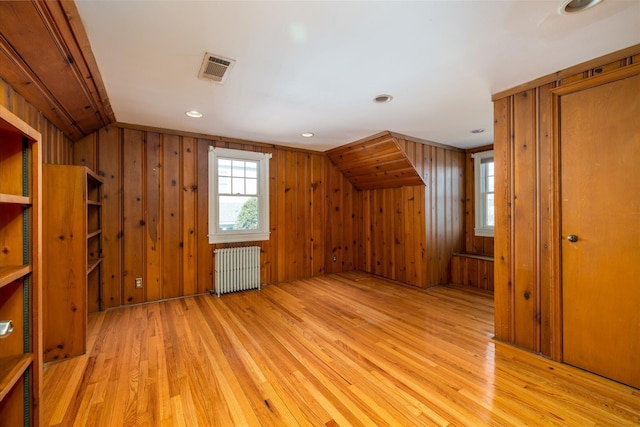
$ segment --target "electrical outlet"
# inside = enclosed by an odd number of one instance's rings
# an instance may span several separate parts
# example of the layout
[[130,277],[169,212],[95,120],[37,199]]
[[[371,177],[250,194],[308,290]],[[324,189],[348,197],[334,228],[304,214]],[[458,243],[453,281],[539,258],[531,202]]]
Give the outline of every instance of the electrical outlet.
[[337,256],[335,255],[334,254],[332,259],[334,263],[335,262],[337,261]]
[[142,288],[142,278],[136,278],[135,281],[135,288]]

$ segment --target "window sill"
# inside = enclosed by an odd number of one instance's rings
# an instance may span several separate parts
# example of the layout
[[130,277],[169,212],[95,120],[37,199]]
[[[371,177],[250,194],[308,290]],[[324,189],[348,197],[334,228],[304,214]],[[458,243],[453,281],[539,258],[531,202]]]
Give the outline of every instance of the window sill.
[[209,236],[209,244],[230,243],[241,243],[259,241],[264,241],[269,240],[270,235],[269,231],[264,233],[251,233],[235,234],[217,235]]
[[494,230],[493,228],[487,229],[480,229],[476,228],[474,231],[474,235],[477,237],[494,237]]

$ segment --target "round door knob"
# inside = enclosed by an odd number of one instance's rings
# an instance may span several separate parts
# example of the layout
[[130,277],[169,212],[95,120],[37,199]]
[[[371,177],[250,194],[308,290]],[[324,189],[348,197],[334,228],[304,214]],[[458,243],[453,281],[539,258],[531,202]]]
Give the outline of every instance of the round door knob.
[[577,242],[578,240],[578,236],[573,234],[567,236],[567,240],[570,242]]

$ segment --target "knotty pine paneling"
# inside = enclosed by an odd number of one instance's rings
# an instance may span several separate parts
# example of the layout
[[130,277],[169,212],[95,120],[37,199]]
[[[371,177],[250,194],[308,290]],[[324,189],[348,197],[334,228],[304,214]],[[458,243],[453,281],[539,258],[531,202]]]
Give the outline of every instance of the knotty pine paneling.
[[145,178],[146,182],[145,195],[145,209],[146,215],[144,220],[146,229],[145,238],[145,272],[144,281],[146,285],[146,301],[153,301],[162,299],[163,292],[162,285],[163,281],[162,274],[162,248],[161,241],[163,225],[161,210],[162,191],[161,184],[161,174],[160,134],[153,132],[147,132],[145,143]]
[[[135,289],[134,282],[135,278],[142,278],[145,284],[145,235],[148,230],[145,219],[145,207],[146,197],[144,183],[145,172],[143,163],[145,147],[142,133],[134,130],[124,129],[122,137],[123,142],[122,147],[122,204],[123,210],[122,214],[123,226],[122,230],[123,236],[122,242],[123,246],[123,296],[125,304],[139,303],[147,301],[146,294],[146,286],[140,289]],[[105,218],[105,222],[115,219],[113,218]],[[110,201],[103,201],[106,206]],[[103,295],[103,298],[108,298],[108,295]],[[115,150],[119,147],[111,147]],[[174,258],[179,254],[173,254]],[[99,168],[98,173],[102,174]]]
[[476,236],[474,232],[475,226],[475,186],[474,163],[473,154],[479,152],[493,150],[493,145],[484,146],[466,150],[465,155],[466,160],[465,175],[465,240],[464,251],[467,253],[483,255],[492,257],[494,254],[494,238],[485,236]]
[[396,135],[387,131],[326,151],[328,158],[333,162],[358,190],[366,190],[416,185],[422,184],[422,180],[413,166],[399,147],[398,140],[403,135]]
[[554,73],[555,79],[545,77],[528,84],[494,95],[494,148],[496,163],[496,224],[494,244],[495,308],[495,320],[496,338],[551,357],[555,360],[562,360],[558,281],[559,266],[552,265],[552,251],[554,239],[560,239],[559,231],[552,228],[559,217],[559,206],[555,206],[557,182],[557,174],[553,135],[554,123],[553,99],[551,92],[553,88],[633,64],[640,46],[636,46]]
[[450,282],[450,266],[452,253],[461,251],[463,246],[464,214],[464,179],[465,159],[463,151],[449,147],[425,144],[396,135],[399,144],[426,184],[388,189],[365,190],[357,192],[354,202],[357,207],[358,243],[357,269],[420,287],[429,287]]
[[[538,154],[539,186],[538,213],[539,217],[538,242],[536,253],[538,260],[538,287],[539,295],[538,310],[540,314],[539,323],[540,346],[539,351],[543,354],[548,355],[552,354],[552,319],[554,312],[552,308],[552,291],[553,267],[551,254],[554,232],[551,225],[553,221],[554,205],[554,196],[553,191],[548,191],[554,186],[553,135],[553,127],[552,112],[553,108],[551,91],[553,87],[552,83],[537,88],[538,95],[537,104],[540,111],[538,121]],[[547,191],[539,191],[546,188]]]
[[[187,213],[185,207],[182,203],[182,193],[183,186],[180,179],[181,171],[181,158],[182,144],[179,136],[164,134],[163,139],[163,160],[161,164],[162,176],[162,187],[163,203],[161,208],[162,218],[162,298],[172,298],[184,295],[183,290],[182,272],[183,266],[184,238],[182,226],[182,221]],[[143,199],[147,198],[143,195]]]
[[[213,253],[215,246],[208,243],[208,146],[212,145],[229,148],[272,153],[269,178],[270,194],[271,237],[269,241],[256,243],[262,248],[261,273],[263,283],[281,282],[332,272],[348,271],[355,268],[354,246],[357,238],[353,187],[323,153],[310,152],[245,141],[203,138],[129,126],[109,126],[74,143],[76,162],[92,168],[105,178],[104,195],[103,299],[106,307],[137,303],[203,293],[211,289],[214,278]],[[143,289],[135,289],[134,281],[136,277],[143,277]]]
[[[122,186],[123,178],[122,167],[123,146],[119,143],[121,134],[116,128],[107,127],[87,137],[89,139],[81,143],[77,142],[73,146],[76,150],[84,145],[93,145],[97,154],[95,161],[99,158],[101,167],[97,169],[97,163],[93,165],[87,165],[95,171],[99,171],[99,175],[103,177],[102,236],[102,252],[103,260],[101,264],[103,295],[103,307],[108,308],[118,307],[123,304],[123,247],[122,243],[124,235],[123,230],[123,190]],[[86,144],[95,140],[100,140],[102,144]]]
[[521,255],[514,259],[514,276],[515,312],[519,313],[518,320],[515,325],[515,343],[520,346],[538,351],[538,312],[536,307],[539,294],[537,275],[537,259],[535,255],[537,242],[537,212],[538,202],[536,192],[538,175],[537,166],[537,145],[534,141],[536,136],[534,112],[536,107],[536,90],[529,90],[514,96],[514,162],[513,177],[514,191],[513,197],[514,225],[514,234],[512,238],[515,252]]
[[73,164],[73,144],[67,136],[40,113],[34,106],[29,103],[6,82],[0,78],[0,104],[6,108],[39,132],[42,134],[42,153],[43,163],[62,164]]
[[513,331],[515,320],[514,314],[512,273],[511,268],[513,255],[511,242],[512,228],[512,194],[512,150],[513,140],[511,136],[512,98],[506,98],[494,101],[494,146],[495,180],[494,206],[495,212],[494,247],[494,296],[495,328],[496,338],[508,342],[513,342]]
[[461,284],[485,290],[494,291],[494,267],[493,258],[479,255],[458,254],[454,254],[452,258],[451,269],[451,282],[455,284]]
[[[173,134],[163,131],[126,126],[110,126],[75,143],[75,161],[93,168],[105,178],[104,225],[104,303],[108,307],[203,293],[211,289],[214,278],[213,248],[207,241],[208,191],[208,145],[272,153],[269,182],[270,187],[271,239],[258,243],[262,249],[262,283],[280,282],[327,273],[359,269],[420,287],[449,283],[451,254],[462,250],[464,222],[464,151],[402,139],[401,143],[418,171],[429,184],[380,190],[357,191],[326,155],[257,143]],[[134,289],[135,277],[143,277],[143,289]]]
[[356,212],[353,199],[358,192],[344,175],[331,162],[327,157],[323,155],[327,179],[325,212],[325,252],[326,256],[324,264],[326,273],[332,273],[351,270],[356,268],[354,261],[355,257],[356,234],[355,225]]
[[182,193],[182,199],[181,204],[185,213],[182,222],[182,250],[183,254],[182,269],[182,293],[189,295],[197,294],[197,288],[196,284],[197,276],[196,260],[197,260],[196,234],[197,186],[196,140],[194,138],[184,137],[182,143],[182,167],[181,171]]
[[496,316],[496,334],[498,338],[546,355],[551,355],[552,325],[551,291],[553,270],[550,254],[552,236],[551,221],[553,198],[552,106],[551,91],[553,84],[546,85],[525,91],[496,102],[496,136],[496,149],[496,256],[495,272]]

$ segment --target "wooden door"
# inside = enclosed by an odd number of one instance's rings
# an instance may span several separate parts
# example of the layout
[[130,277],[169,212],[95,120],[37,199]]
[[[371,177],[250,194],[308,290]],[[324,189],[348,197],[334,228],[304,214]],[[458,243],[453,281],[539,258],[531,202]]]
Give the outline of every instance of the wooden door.
[[561,193],[563,332],[563,356],[565,362],[633,386],[640,388],[640,74],[560,96],[560,155]]

